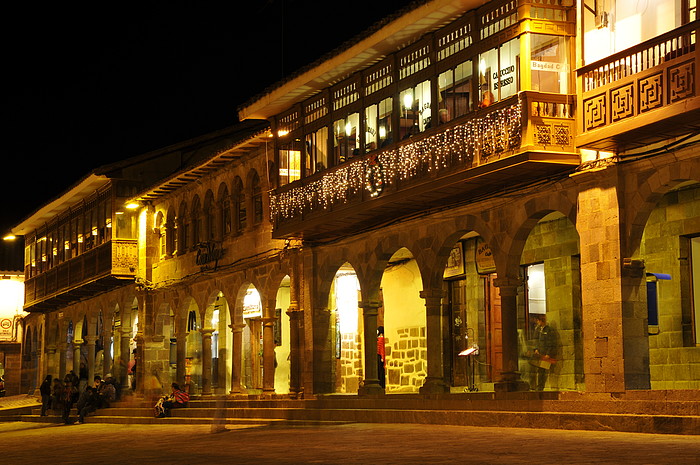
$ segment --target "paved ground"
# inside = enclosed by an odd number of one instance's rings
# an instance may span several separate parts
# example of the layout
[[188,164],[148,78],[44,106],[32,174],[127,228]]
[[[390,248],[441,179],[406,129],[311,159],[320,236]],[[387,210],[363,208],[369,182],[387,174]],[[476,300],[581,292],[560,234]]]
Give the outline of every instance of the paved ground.
[[56,463],[61,465],[95,463],[102,465],[119,464],[207,464],[374,464],[381,465],[438,463],[479,465],[484,464],[700,464],[700,437],[604,432],[488,428],[421,425],[353,424],[320,427],[232,428],[222,432],[214,432],[212,426],[168,425],[125,425],[91,424],[63,426],[13,422],[0,424],[0,462],[4,465]]
[[0,410],[8,409],[12,408],[30,406],[35,406],[40,404],[40,400],[33,396],[25,395],[15,395],[13,396],[0,397]]

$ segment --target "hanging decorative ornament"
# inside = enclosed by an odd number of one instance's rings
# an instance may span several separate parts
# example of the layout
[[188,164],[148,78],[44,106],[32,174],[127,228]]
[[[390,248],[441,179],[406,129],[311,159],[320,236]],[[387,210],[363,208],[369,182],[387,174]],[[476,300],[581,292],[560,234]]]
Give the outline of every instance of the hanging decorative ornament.
[[374,154],[369,157],[366,172],[366,188],[369,192],[372,198],[379,196],[383,192],[384,186],[384,171],[381,162],[376,154]]

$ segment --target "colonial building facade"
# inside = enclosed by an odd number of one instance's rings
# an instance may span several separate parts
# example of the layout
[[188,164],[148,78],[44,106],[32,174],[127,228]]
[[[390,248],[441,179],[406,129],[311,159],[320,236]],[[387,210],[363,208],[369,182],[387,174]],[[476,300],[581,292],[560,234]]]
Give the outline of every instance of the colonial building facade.
[[[126,171],[92,186],[94,174],[16,228],[27,236],[27,325],[42,335],[41,373],[62,374],[83,359],[91,372],[117,373],[126,386],[129,360],[135,358],[137,390],[155,392],[174,379],[200,394],[259,394],[268,395],[437,393],[542,389],[558,391],[617,392],[635,389],[700,389],[700,226],[699,83],[694,79],[697,63],[695,3],[676,0],[647,1],[664,14],[654,15],[619,1],[589,4],[555,0],[476,1],[432,0],[413,4],[327,57],[298,72],[238,109],[242,125],[157,154],[197,153],[196,161],[139,185],[126,196],[117,187],[132,178]],[[552,346],[542,360],[542,325],[544,320]],[[108,266],[82,257],[111,257]],[[68,284],[79,261],[82,277]],[[116,247],[129,246],[128,260]]]

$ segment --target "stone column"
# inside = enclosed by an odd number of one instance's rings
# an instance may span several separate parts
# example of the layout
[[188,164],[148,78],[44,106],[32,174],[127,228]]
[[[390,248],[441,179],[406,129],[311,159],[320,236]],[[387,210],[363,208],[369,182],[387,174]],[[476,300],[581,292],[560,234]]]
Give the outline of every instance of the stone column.
[[286,313],[289,317],[290,325],[290,382],[289,389],[291,398],[298,398],[302,391],[301,378],[301,331],[300,324],[304,313],[300,310],[296,301],[292,301]]
[[73,353],[74,353],[72,370],[73,370],[75,374],[79,376],[80,372],[81,347],[81,342],[74,340],[73,343]]
[[375,301],[360,302],[359,306],[363,309],[364,352],[364,385],[358,389],[358,395],[373,395],[384,394],[384,389],[379,384],[377,354],[377,323],[378,309],[382,303]]
[[85,341],[87,345],[87,354],[88,382],[88,387],[94,378],[95,374],[95,358],[96,356],[95,351],[95,347],[98,337],[93,335],[89,335],[85,337]]
[[54,345],[49,345],[47,348],[47,374],[51,374],[53,378],[61,375],[56,372],[56,361],[57,347]]
[[498,380],[494,385],[494,390],[499,391],[525,391],[529,390],[529,384],[522,380],[518,369],[519,359],[517,325],[517,297],[518,289],[522,284],[522,280],[518,278],[508,277],[496,278],[494,282],[495,286],[499,288],[501,302],[502,346],[503,367],[495,367],[501,371]]
[[176,335],[176,382],[184,387],[186,371],[186,339],[187,335],[182,324],[177,330]]
[[266,316],[262,318],[263,330],[263,393],[269,395],[274,394],[275,353],[274,332],[274,325],[275,321],[274,312],[275,311],[274,304],[266,308]]
[[231,385],[230,394],[239,394],[243,392],[243,389],[241,383],[242,357],[241,358],[242,350],[242,332],[246,325],[241,323],[237,324],[233,324],[229,326],[232,331],[232,348],[231,346],[232,356]]
[[58,358],[59,356],[58,365],[58,371],[57,376],[61,379],[63,379],[67,373],[66,362],[66,356],[69,343],[62,342],[58,344],[59,351],[58,349]]
[[206,328],[200,329],[202,340],[202,395],[212,395],[211,385],[212,387],[212,336],[214,329]]
[[123,327],[123,325],[119,331],[120,358],[119,381],[122,387],[122,391],[126,392],[130,389],[128,377],[128,365],[131,357],[130,350],[130,331],[128,327]]
[[428,289],[420,292],[420,297],[425,300],[426,312],[427,365],[427,375],[423,385],[419,391],[422,394],[436,394],[448,392],[449,389],[444,380],[443,358],[442,323],[442,299],[444,292],[440,289]]
[[116,375],[113,371],[112,362],[111,348],[112,340],[112,331],[111,327],[103,329],[103,365],[102,370],[103,376],[109,374]]

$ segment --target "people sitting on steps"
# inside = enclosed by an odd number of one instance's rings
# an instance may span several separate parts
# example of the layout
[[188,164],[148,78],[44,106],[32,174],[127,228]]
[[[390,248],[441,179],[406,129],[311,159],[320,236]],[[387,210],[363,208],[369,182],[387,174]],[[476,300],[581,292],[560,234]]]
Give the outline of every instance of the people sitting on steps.
[[172,409],[186,407],[189,400],[189,394],[180,388],[177,383],[172,383],[171,386],[172,390],[171,394],[161,397],[154,407],[155,416],[159,418],[170,417]]

